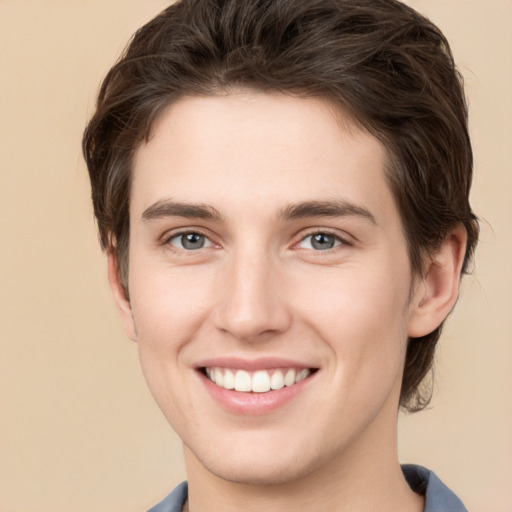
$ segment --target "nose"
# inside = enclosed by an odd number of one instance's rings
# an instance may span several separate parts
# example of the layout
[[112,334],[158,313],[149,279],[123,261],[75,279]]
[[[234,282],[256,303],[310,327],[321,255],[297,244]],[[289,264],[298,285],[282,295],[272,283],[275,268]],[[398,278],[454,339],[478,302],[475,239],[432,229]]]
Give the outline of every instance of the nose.
[[291,322],[291,313],[289,305],[285,297],[283,286],[284,276],[279,271],[277,264],[271,262],[271,258],[266,254],[244,256],[240,255],[233,255],[232,261],[222,276],[222,281],[219,285],[220,293],[217,303],[214,317],[216,327],[240,340],[247,341],[256,341],[279,334],[287,330]]

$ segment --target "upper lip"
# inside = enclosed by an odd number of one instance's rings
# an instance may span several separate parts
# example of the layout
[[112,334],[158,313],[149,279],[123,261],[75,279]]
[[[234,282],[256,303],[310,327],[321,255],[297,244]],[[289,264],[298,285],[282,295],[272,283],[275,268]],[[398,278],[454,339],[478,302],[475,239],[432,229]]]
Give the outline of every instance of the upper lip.
[[265,357],[254,359],[247,359],[236,357],[215,357],[200,361],[195,365],[197,368],[216,367],[237,369],[249,371],[264,370],[268,370],[280,368],[296,368],[300,369],[305,368],[311,369],[316,367],[310,364],[299,361],[286,358],[274,357]]

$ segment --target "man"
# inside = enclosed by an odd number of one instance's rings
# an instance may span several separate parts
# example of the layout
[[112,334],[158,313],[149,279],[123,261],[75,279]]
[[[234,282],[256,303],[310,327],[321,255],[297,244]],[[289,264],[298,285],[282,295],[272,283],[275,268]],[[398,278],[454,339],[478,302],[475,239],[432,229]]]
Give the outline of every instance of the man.
[[430,393],[420,386],[431,365],[442,323],[456,302],[459,282],[476,245],[478,226],[468,201],[473,166],[464,93],[446,40],[435,26],[407,6],[392,0],[262,0],[258,2],[185,0],[172,5],[137,32],[120,61],[109,72],[100,91],[97,109],[84,135],[84,151],[91,178],[94,207],[109,265],[109,280],[127,335],[138,343],[143,371],[153,396],[183,442],[188,480],[151,511],[305,510],[310,511],[462,511],[464,505],[428,470],[415,466],[399,467],[396,444],[396,418],[399,405],[413,412],[427,405]]

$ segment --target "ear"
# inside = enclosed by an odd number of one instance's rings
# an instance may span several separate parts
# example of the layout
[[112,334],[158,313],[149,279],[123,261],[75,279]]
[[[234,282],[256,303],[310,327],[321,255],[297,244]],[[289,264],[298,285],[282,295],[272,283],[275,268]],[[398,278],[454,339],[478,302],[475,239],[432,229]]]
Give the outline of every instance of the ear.
[[461,271],[466,249],[467,235],[465,227],[461,224],[457,224],[447,235],[436,252],[430,258],[424,277],[419,280],[415,287],[414,294],[410,307],[408,333],[409,337],[419,337],[427,335],[436,329],[448,315],[456,303],[458,296]]
[[108,251],[107,255],[108,273],[108,280],[110,288],[114,298],[115,303],[119,312],[125,333],[131,340],[136,341],[136,332],[131,307],[130,303],[126,296],[125,291],[121,282],[120,277],[117,257],[113,251]]

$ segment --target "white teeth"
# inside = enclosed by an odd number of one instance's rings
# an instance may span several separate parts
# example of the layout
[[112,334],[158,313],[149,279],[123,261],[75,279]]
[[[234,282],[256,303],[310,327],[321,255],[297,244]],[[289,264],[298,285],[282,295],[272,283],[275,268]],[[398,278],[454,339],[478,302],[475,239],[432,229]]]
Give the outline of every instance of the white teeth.
[[215,378],[215,382],[218,386],[223,387],[223,375],[222,371],[218,368],[217,367],[214,371]]
[[230,390],[235,388],[235,376],[232,371],[228,370],[227,369],[224,375],[223,386],[226,389]]
[[252,389],[251,377],[248,372],[241,370],[237,370],[235,377],[235,390],[241,392],[250,392]]
[[272,390],[276,390],[280,389],[284,387],[284,380],[283,373],[279,370],[275,370],[270,379],[270,386]]
[[295,370],[291,369],[289,370],[288,370],[284,378],[284,384],[289,387],[295,383],[296,374]]
[[242,370],[234,370],[219,368],[206,368],[205,371],[208,378],[218,386],[230,390],[235,390],[239,392],[245,392],[264,393],[273,390],[279,390],[286,386],[288,387],[305,379],[311,374],[311,370],[305,368],[300,370],[291,369],[285,370],[277,369],[268,371],[264,370],[258,370],[251,375],[249,372]]
[[295,377],[295,382],[298,382],[305,379],[310,374],[310,370],[308,369],[304,369],[297,373],[296,379]]
[[252,378],[252,391],[255,392],[260,393],[269,391],[271,389],[270,378],[269,374],[265,371],[257,371]]

